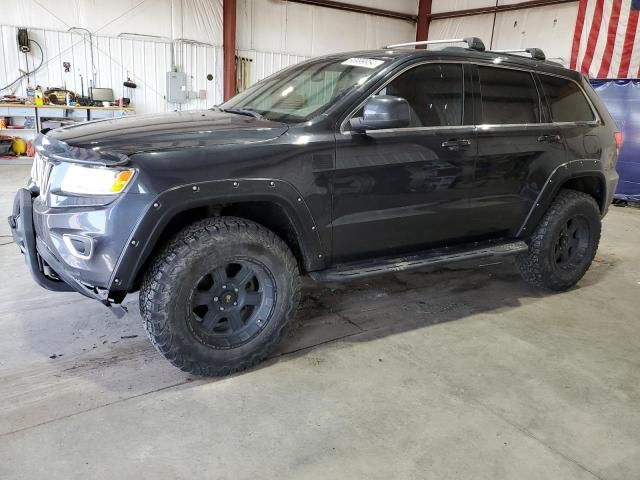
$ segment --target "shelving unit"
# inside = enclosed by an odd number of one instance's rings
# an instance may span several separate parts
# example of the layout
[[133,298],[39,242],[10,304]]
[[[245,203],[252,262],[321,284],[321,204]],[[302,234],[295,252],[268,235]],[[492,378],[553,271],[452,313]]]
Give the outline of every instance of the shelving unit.
[[[26,140],[31,140],[37,134],[37,111],[35,105],[9,104],[0,104],[0,117],[9,118],[10,124],[17,125],[24,125],[27,118],[33,118],[33,128],[4,128],[0,129],[0,135],[9,135],[22,137]],[[21,119],[21,121],[17,121],[17,119]]]
[[[24,125],[27,118],[33,118],[34,128],[0,128],[0,135],[9,135],[23,138],[27,141],[32,140],[43,127],[43,122],[50,120],[70,120],[74,122],[84,122],[92,120],[120,117],[136,113],[133,108],[125,107],[97,107],[54,105],[40,105],[42,106],[20,104],[0,103],[0,117],[9,118],[12,125]],[[19,164],[30,157],[19,157],[15,159],[0,159],[0,165],[10,163]]]

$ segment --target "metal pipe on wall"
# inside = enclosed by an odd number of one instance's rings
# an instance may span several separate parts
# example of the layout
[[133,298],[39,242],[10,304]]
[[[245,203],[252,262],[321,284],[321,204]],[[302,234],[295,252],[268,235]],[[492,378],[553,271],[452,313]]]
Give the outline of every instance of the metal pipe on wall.
[[236,53],[236,0],[223,0],[223,92],[223,96],[225,101],[235,95],[236,72],[236,62],[235,57]]

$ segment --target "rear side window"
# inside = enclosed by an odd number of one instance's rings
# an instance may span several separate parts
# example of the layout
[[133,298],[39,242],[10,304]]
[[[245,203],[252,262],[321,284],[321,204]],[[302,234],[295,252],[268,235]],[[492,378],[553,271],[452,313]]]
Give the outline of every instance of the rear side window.
[[482,124],[519,124],[540,123],[540,103],[533,76],[528,72],[499,68],[479,66],[479,71],[481,87],[482,105]]
[[412,120],[410,127],[458,126],[462,124],[463,109],[462,104],[463,82],[462,69],[461,65],[449,64],[429,64],[412,68],[399,76],[388,84],[377,94],[396,96],[406,99],[411,108]]
[[544,75],[539,75],[542,84],[543,90],[548,100],[551,110],[552,120],[555,122],[586,122],[595,120],[594,114],[589,104],[582,91],[575,82],[563,78]]

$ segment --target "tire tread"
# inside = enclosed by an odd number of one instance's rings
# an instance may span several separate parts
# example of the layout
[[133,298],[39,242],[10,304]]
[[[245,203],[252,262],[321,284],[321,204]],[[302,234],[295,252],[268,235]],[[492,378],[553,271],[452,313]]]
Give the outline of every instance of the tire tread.
[[[300,285],[298,264],[287,245],[276,234],[255,222],[235,217],[213,217],[198,221],[186,227],[167,243],[151,264],[143,280],[140,291],[140,309],[146,333],[154,347],[175,366],[188,373],[201,376],[220,376],[242,371],[255,365],[264,359],[279,340],[287,320],[293,317],[300,299]],[[196,249],[205,239],[212,239],[222,241],[233,233],[237,233],[263,244],[283,258],[290,290],[293,294],[283,299],[285,306],[283,315],[286,320],[280,323],[275,333],[265,342],[260,343],[253,353],[240,361],[221,365],[204,365],[194,360],[184,348],[175,341],[175,335],[171,328],[168,310],[172,293],[175,286],[175,273],[187,258],[197,254]]]
[[563,189],[559,193],[546,213],[529,241],[529,252],[516,256],[516,263],[522,277],[527,283],[540,288],[556,291],[565,290],[577,282],[584,274],[590,265],[597,250],[600,238],[600,231],[596,236],[590,252],[590,257],[577,281],[568,286],[553,278],[545,265],[548,253],[545,244],[548,237],[555,224],[565,212],[577,203],[586,203],[599,214],[599,208],[594,198],[586,193],[570,189]]

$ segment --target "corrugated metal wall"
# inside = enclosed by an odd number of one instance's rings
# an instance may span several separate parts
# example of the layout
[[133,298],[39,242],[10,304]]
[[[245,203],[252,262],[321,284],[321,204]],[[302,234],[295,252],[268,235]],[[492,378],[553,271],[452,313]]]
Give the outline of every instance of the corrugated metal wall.
[[[552,59],[567,65],[570,55],[579,2],[556,4],[525,9],[499,12],[495,15],[487,14],[432,20],[429,29],[429,40],[475,36],[480,37],[488,48],[499,49],[507,49],[535,47],[543,49],[548,59]],[[432,14],[473,8],[496,6],[496,0],[433,0]],[[516,3],[516,0],[498,0],[498,5]]]
[[[166,111],[176,109],[188,109],[207,108],[222,101],[222,86],[220,81],[222,68],[222,48],[196,43],[176,42],[176,65],[191,77],[190,91],[206,90],[206,99],[194,99],[181,106],[167,104],[165,97],[166,87],[166,72],[170,71],[172,43],[167,41],[100,36],[92,38],[96,86],[112,88],[116,97],[131,95],[132,102],[138,113]],[[77,33],[37,29],[29,29],[30,37],[41,45],[44,51],[44,66],[29,78],[29,83],[26,79],[11,88],[19,95],[25,95],[27,84],[49,87],[63,87],[81,93],[80,74],[83,78],[85,95],[92,75],[91,68],[91,50],[88,36]],[[0,88],[20,76],[19,70],[32,70],[40,63],[40,50],[34,46],[28,57],[18,51],[16,39],[17,27],[0,25],[0,49],[4,52],[0,59]],[[129,76],[139,87],[127,93],[122,84]],[[70,73],[64,73],[63,62],[71,62]],[[208,73],[214,75],[211,82],[206,79]]]
[[253,50],[239,50],[237,54],[238,56],[252,59],[250,82],[252,84],[265,78],[281,69],[308,59],[310,57],[301,55]]

